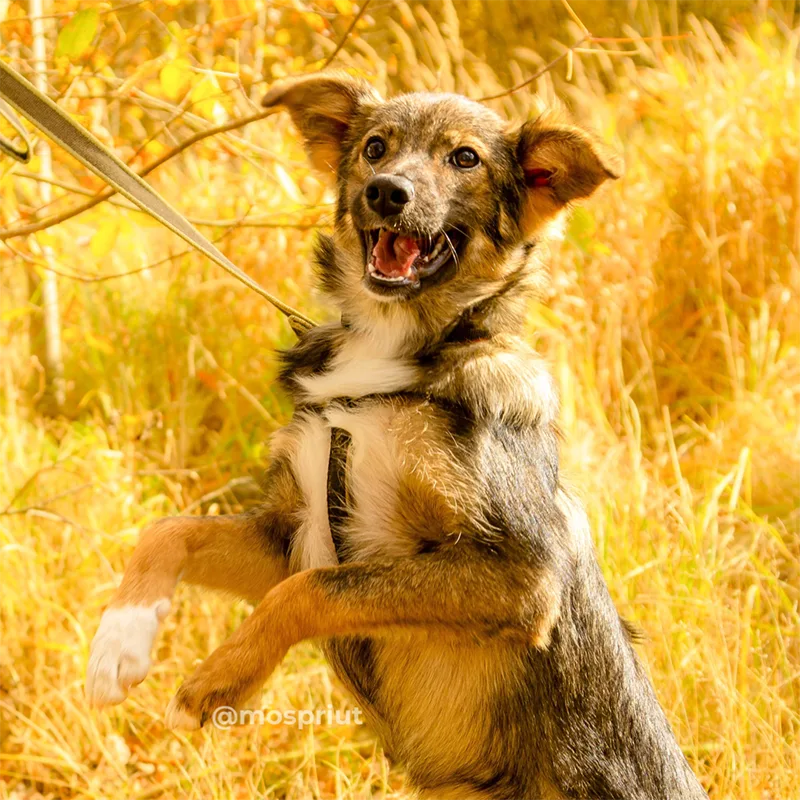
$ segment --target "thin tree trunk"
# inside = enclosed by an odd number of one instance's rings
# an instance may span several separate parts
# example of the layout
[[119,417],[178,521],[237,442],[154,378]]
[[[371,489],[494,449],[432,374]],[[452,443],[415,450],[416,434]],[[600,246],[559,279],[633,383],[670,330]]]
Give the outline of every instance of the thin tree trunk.
[[[45,339],[45,370],[47,386],[45,412],[60,413],[65,401],[65,393],[58,286],[55,273],[46,271],[41,283],[41,292]],[[46,20],[41,18],[45,15],[44,0],[29,0],[29,13],[32,19],[33,58],[35,71],[34,82],[39,91],[47,94],[47,58],[45,28]],[[37,149],[40,160],[40,173],[45,178],[52,178],[52,157],[50,145],[46,137],[41,137]],[[47,183],[39,183],[40,198],[43,204],[51,203],[53,187]],[[46,245],[41,247],[43,260],[48,263],[52,263],[52,249]]]

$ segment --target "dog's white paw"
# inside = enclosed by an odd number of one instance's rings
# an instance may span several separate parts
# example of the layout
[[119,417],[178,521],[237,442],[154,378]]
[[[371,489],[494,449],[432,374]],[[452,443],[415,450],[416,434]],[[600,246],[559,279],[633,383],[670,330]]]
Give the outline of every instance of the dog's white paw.
[[166,597],[149,606],[128,605],[116,608],[109,608],[104,612],[97,632],[91,644],[86,683],[86,696],[91,704],[99,707],[121,703],[126,697],[130,688],[144,680],[150,667],[150,654],[160,623],[168,613],[170,602]]

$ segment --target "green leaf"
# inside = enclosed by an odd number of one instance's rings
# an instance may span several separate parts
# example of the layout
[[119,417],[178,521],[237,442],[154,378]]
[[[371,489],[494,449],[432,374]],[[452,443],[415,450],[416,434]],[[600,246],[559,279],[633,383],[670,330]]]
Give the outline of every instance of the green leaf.
[[592,240],[597,228],[597,224],[595,219],[584,207],[578,207],[574,211],[567,229],[566,237],[568,241],[574,244],[585,253],[588,253]]
[[73,16],[60,32],[58,36],[55,56],[66,56],[72,59],[78,58],[89,48],[96,34],[98,25],[98,12],[94,9],[86,9],[80,11]]

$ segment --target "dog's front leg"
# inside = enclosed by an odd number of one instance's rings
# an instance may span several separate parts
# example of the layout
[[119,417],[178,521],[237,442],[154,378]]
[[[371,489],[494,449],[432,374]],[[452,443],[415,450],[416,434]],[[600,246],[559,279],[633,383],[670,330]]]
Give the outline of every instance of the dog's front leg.
[[167,710],[166,725],[190,729],[200,727],[218,706],[238,707],[260,687],[293,644],[306,639],[356,634],[370,634],[403,626],[468,635],[513,636],[535,646],[546,647],[560,608],[562,583],[557,570],[550,566],[522,564],[482,552],[466,541],[433,554],[315,569],[295,574],[273,588],[233,636],[217,649],[181,687]]
[[131,687],[144,679],[150,667],[150,653],[160,624],[168,612],[174,590],[179,580],[227,592],[256,602],[289,573],[285,550],[288,520],[279,511],[265,507],[252,513],[214,517],[178,517],[159,520],[143,531],[126,570],[121,584],[103,615],[97,632],[92,642],[86,680],[86,696],[93,705],[102,706],[122,702]]

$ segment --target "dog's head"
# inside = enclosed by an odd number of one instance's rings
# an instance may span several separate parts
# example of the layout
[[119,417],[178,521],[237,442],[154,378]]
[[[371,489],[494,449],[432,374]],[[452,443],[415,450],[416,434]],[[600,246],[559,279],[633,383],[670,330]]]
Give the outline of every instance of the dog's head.
[[458,95],[410,93],[384,102],[370,85],[343,73],[324,73],[283,81],[271,87],[263,105],[287,107],[316,168],[335,175],[338,187],[334,238],[323,237],[317,253],[323,285],[349,316],[359,319],[413,315],[430,329],[444,326],[467,307],[524,278],[534,242],[541,238],[573,200],[588,197],[606,179],[620,176],[621,160],[588,132],[546,113],[520,126],[509,124],[488,108]]

